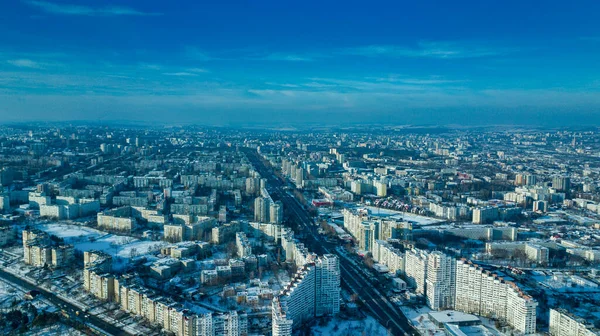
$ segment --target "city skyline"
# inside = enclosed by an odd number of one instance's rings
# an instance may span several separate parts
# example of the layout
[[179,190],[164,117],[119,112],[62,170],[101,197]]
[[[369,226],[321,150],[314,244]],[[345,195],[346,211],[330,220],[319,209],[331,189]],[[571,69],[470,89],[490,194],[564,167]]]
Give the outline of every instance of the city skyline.
[[0,334],[97,334],[118,336],[168,334],[176,336],[321,335],[505,335],[600,336],[600,159],[600,131],[592,128],[575,130],[534,127],[350,127],[274,130],[198,126],[152,127],[110,124],[54,123],[0,125]]
[[416,4],[381,2],[367,5],[360,2],[344,2],[344,6],[312,2],[296,5],[270,1],[251,3],[236,1],[214,4],[186,2],[177,7],[158,1],[119,1],[108,4],[67,1],[30,1],[3,2],[0,7],[0,114],[5,122],[23,121],[112,120],[219,125],[285,125],[322,124],[329,125],[370,123],[391,124],[484,125],[488,124],[597,125],[600,103],[597,56],[600,51],[600,30],[593,15],[599,5],[591,1],[568,4],[556,1],[523,4],[515,1],[481,3],[468,1],[459,6],[434,1]]

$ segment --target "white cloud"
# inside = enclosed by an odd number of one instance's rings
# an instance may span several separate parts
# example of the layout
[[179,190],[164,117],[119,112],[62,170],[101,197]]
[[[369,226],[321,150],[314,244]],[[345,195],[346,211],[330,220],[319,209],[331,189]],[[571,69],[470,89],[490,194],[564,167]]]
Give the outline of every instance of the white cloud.
[[143,63],[141,63],[140,65],[139,63],[139,68],[143,69],[152,70],[161,70],[162,68],[163,67],[157,64]]
[[432,76],[424,78],[417,78],[409,77],[398,75],[390,75],[386,77],[367,77],[366,79],[375,81],[376,82],[402,83],[406,84],[425,85],[439,85],[461,83],[466,81],[464,80],[445,79],[438,76]]
[[16,59],[12,60],[8,60],[7,62],[12,65],[18,67],[24,68],[41,69],[42,67],[39,63],[28,59]]
[[293,54],[279,53],[272,53],[267,55],[255,57],[247,57],[251,60],[270,61],[282,61],[303,62],[307,62],[314,61],[314,58],[312,56],[304,55]]
[[268,82],[264,83],[267,85],[274,86],[290,88],[297,88],[301,86],[297,84],[282,83]]
[[67,4],[59,4],[45,1],[33,0],[26,0],[25,3],[31,6],[39,9],[45,12],[53,14],[66,15],[95,16],[152,16],[161,15],[161,13],[152,13],[139,11],[128,7],[113,6],[101,7],[96,7],[96,8],[88,6]]
[[198,74],[189,72],[169,72],[167,73],[163,73],[163,75],[169,76],[186,77],[194,76],[198,76]]
[[339,53],[347,55],[352,55],[370,57],[402,57],[425,58],[454,59],[486,57],[500,55],[514,51],[514,49],[504,48],[493,48],[475,43],[465,42],[439,41],[421,41],[415,46],[383,45],[373,45],[342,49]]
[[187,72],[198,73],[205,73],[210,72],[206,69],[200,68],[190,68],[186,69]]

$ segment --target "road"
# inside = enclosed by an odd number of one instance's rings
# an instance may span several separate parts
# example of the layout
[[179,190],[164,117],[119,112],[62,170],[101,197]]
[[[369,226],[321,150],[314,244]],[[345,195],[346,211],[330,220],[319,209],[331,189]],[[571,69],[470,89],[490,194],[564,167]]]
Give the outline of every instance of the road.
[[[80,308],[63,299],[43,288],[41,288],[30,283],[7,272],[0,268],[0,277],[7,281],[18,285],[29,290],[37,290],[50,302],[66,311],[70,318],[92,326],[103,331],[103,332],[112,335],[119,336],[131,335],[120,328],[119,328],[93,315],[87,315],[88,317],[84,319],[83,314]],[[79,317],[75,312],[79,311]]]
[[297,199],[284,190],[285,183],[275,175],[272,169],[267,166],[256,151],[252,149],[244,149],[248,158],[262,177],[268,179],[270,196],[275,200],[280,200],[284,206],[284,210],[288,215],[289,221],[296,225],[296,229],[300,231],[301,241],[312,251],[318,254],[337,254],[340,264],[342,286],[352,293],[356,293],[364,304],[373,314],[380,324],[387,328],[394,335],[418,335],[417,331],[411,326],[408,320],[397,306],[391,302],[375,288],[372,283],[363,276],[360,268],[335,249],[335,245],[324,240],[317,232],[317,225]]

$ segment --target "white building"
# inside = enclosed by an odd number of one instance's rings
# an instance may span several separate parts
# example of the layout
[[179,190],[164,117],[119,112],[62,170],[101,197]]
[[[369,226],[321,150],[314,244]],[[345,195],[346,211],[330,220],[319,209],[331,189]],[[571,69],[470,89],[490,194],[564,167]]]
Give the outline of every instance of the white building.
[[272,329],[273,335],[291,335],[292,329],[317,316],[333,316],[339,312],[340,290],[340,280],[339,261],[335,255],[328,254],[307,263],[301,268],[297,272],[291,280],[279,294],[272,301],[272,314],[273,318]]
[[518,251],[523,252],[528,259],[535,262],[544,264],[549,261],[549,248],[530,242],[487,242],[486,245],[486,253],[492,255],[496,254],[502,251],[512,254]]
[[71,197],[57,196],[54,204],[39,204],[40,216],[58,219],[73,219],[90,215],[95,214],[100,211],[100,204],[99,200],[82,198],[82,199]]
[[257,197],[254,202],[254,222],[269,223],[270,207],[271,202],[270,198],[264,197]]
[[497,207],[485,207],[481,208],[477,208],[473,210],[473,217],[472,222],[475,224],[481,224],[490,223],[498,218],[499,214],[499,211]]
[[525,334],[534,334],[536,329],[536,312],[537,302],[532,298],[522,293],[514,283],[505,280],[500,276],[465,259],[456,261],[456,282],[455,309],[464,312],[497,319],[504,320],[518,332]]
[[248,239],[245,233],[241,232],[237,232],[236,235],[236,243],[237,253],[238,257],[243,258],[252,255],[252,248]]
[[425,290],[427,274],[427,252],[422,250],[412,249],[405,252],[405,272],[409,285],[415,288],[415,293],[425,295]]
[[550,314],[549,333],[553,336],[596,336],[600,335],[600,330],[594,328],[593,325],[588,324],[586,320],[573,315],[563,309],[550,309]]
[[375,190],[375,194],[379,197],[386,197],[387,195],[387,183],[386,183],[383,181],[374,181],[373,183],[373,187]]
[[273,224],[281,224],[283,221],[283,207],[282,202],[278,201],[270,204],[269,209],[269,222]]
[[427,257],[426,293],[427,303],[429,307],[436,310],[451,309],[454,305],[456,278],[456,260],[452,257],[446,255],[440,252],[436,251],[431,253]]
[[399,250],[395,248],[387,242],[380,240],[375,240],[372,251],[373,259],[377,262],[387,266],[391,273],[396,273],[399,271],[405,272],[405,261],[404,254]]

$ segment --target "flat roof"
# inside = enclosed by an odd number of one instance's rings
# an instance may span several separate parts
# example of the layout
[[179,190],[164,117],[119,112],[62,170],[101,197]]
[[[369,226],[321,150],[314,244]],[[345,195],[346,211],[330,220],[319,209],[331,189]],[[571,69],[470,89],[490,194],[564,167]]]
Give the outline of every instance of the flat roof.
[[428,313],[431,318],[439,323],[448,323],[452,324],[468,322],[480,322],[480,320],[477,316],[461,312],[450,310],[443,311],[433,311]]

